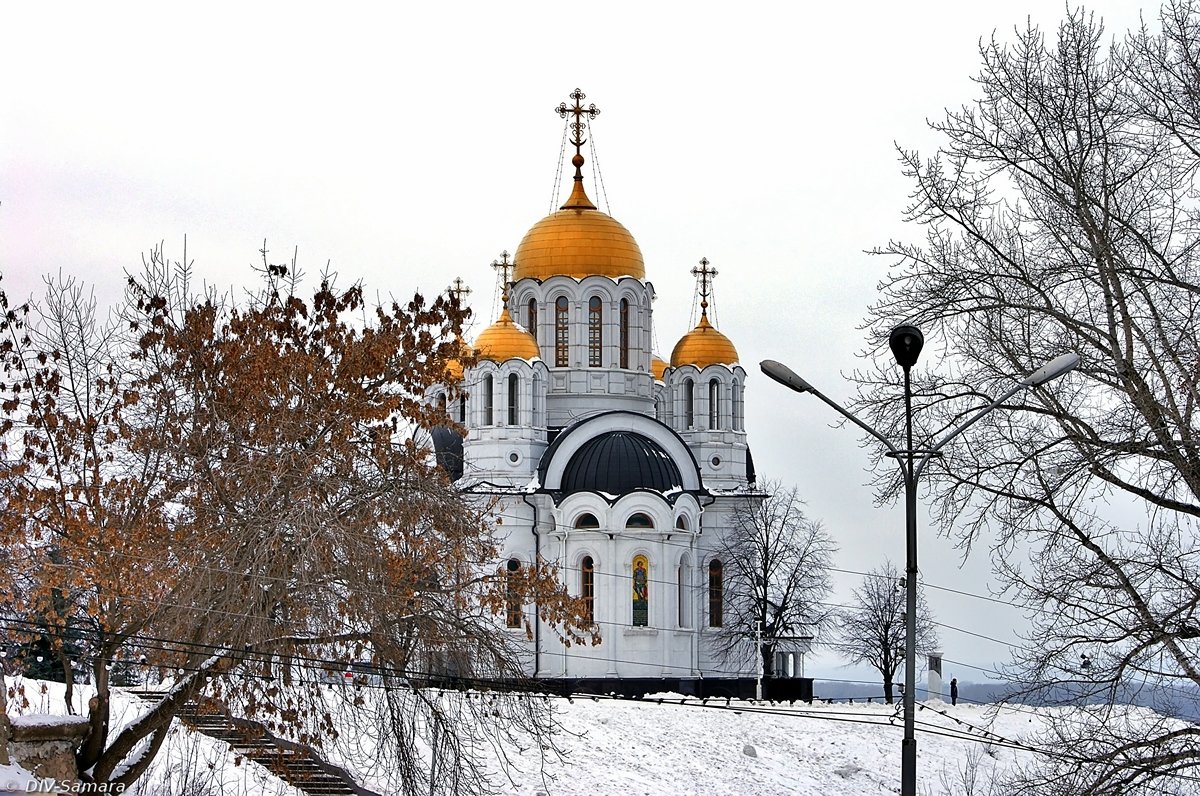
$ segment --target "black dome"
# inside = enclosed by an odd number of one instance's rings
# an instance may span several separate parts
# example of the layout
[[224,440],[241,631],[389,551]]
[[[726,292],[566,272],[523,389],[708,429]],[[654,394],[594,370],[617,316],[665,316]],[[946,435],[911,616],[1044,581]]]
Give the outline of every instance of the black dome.
[[682,488],[682,478],[678,467],[665,450],[656,442],[637,433],[624,431],[611,431],[596,437],[583,444],[574,454],[563,472],[561,487],[562,492],[594,491],[616,495],[625,494],[639,488],[662,492]]

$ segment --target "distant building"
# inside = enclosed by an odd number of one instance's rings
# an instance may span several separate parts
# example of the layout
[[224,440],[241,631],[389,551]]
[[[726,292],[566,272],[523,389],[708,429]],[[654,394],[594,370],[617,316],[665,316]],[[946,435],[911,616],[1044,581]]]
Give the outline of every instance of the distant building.
[[465,439],[445,428],[436,435],[440,457],[464,491],[498,499],[505,537],[503,566],[512,572],[533,565],[538,557],[557,563],[571,593],[583,596],[604,640],[599,646],[564,647],[537,619],[533,605],[509,605],[505,623],[518,635],[528,620],[536,629],[529,647],[529,674],[544,678],[699,678],[753,676],[752,662],[738,670],[717,657],[713,637],[724,622],[725,565],[711,552],[730,525],[734,502],[756,495],[754,469],[744,427],[745,374],[733,343],[710,322],[709,300],[714,271],[705,259],[696,268],[701,310],[698,325],[679,339],[666,362],[652,348],[653,289],[637,242],[621,223],[597,209],[584,190],[581,151],[588,113],[576,91],[573,106],[560,106],[559,113],[574,116],[574,182],[567,202],[527,231],[510,264],[507,253],[497,265],[505,287],[500,317],[474,340],[479,362],[468,370],[453,364],[449,379],[461,379],[462,398],[446,387],[435,389],[429,398],[448,402],[448,411],[466,430]]

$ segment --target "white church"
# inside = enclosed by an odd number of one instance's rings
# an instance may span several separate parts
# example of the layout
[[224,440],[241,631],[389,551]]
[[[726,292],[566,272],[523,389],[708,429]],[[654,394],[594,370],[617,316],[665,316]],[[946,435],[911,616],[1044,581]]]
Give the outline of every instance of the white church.
[[[465,430],[465,438],[446,428],[434,436],[440,455],[462,490],[496,500],[505,536],[503,566],[514,572],[541,559],[556,563],[569,591],[585,599],[586,612],[603,637],[599,646],[566,646],[538,619],[534,605],[509,604],[504,620],[515,638],[528,645],[529,675],[543,679],[625,681],[694,681],[704,678],[750,678],[756,673],[752,654],[733,662],[719,657],[714,638],[725,623],[725,564],[714,552],[738,501],[760,499],[744,425],[745,374],[732,341],[710,323],[708,308],[713,270],[704,259],[696,269],[701,309],[698,325],[680,337],[666,362],[652,350],[654,293],[638,243],[620,222],[596,208],[584,189],[581,148],[594,107],[580,105],[584,95],[577,90],[557,110],[563,116],[573,115],[574,184],[562,208],[532,225],[510,261],[502,258],[503,303],[499,318],[476,337],[477,364],[464,370],[455,364],[448,376],[460,389],[435,388],[429,398],[448,402],[449,413]],[[526,622],[533,628],[533,640],[525,640]]]

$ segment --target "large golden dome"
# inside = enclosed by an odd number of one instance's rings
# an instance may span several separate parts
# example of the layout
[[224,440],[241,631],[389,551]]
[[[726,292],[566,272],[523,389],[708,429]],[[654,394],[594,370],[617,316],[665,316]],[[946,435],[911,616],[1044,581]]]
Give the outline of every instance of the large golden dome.
[[498,320],[479,335],[475,343],[479,358],[499,362],[512,358],[530,360],[540,357],[540,352],[536,341],[530,333],[513,321],[505,306]]
[[691,364],[700,369],[713,364],[733,365],[738,363],[738,355],[735,347],[727,337],[710,324],[705,313],[696,328],[684,335],[675,346],[672,352],[670,363],[673,368]]
[[595,275],[611,277],[631,276],[638,279],[645,279],[644,261],[638,244],[625,227],[608,215],[596,209],[583,190],[582,181],[577,179],[570,197],[561,209],[538,222],[526,233],[516,252],[513,281],[531,277],[542,281],[559,274],[577,279]]

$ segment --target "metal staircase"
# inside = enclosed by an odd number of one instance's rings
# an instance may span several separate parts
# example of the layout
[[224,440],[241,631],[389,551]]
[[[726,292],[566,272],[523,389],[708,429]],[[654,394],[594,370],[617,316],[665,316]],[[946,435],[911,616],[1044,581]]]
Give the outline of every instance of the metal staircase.
[[[289,785],[311,796],[380,796],[374,792],[359,786],[345,770],[320,758],[311,747],[275,737],[260,723],[232,716],[224,704],[212,699],[205,699],[201,704],[191,700],[175,714],[182,723],[209,737],[228,743],[234,755],[258,763]],[[165,692],[149,690],[129,690],[130,694],[148,702],[157,702],[165,696]]]

